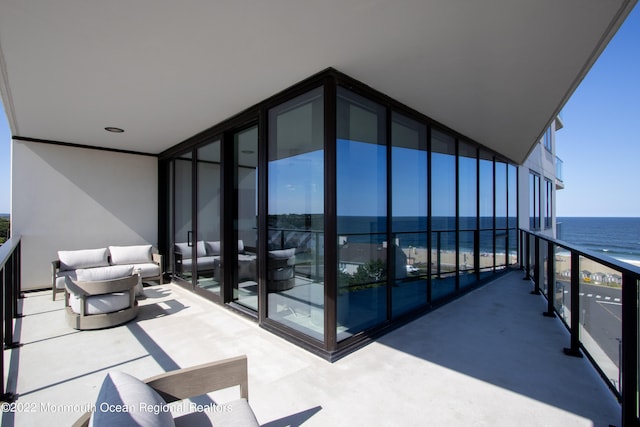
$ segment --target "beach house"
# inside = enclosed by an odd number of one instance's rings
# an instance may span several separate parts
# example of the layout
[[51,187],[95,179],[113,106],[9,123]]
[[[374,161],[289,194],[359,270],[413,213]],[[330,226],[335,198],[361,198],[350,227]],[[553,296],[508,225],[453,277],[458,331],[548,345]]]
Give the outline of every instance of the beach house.
[[254,2],[97,2],[19,0],[0,3],[0,91],[12,134],[11,235],[21,237],[21,290],[52,287],[51,264],[59,251],[122,245],[152,244],[163,257],[165,278],[328,360],[337,360],[398,325],[450,301],[520,264],[520,228],[555,236],[555,191],[563,186],[556,173],[554,132],[562,127],[561,109],[637,2],[631,0],[458,2],[445,0],[379,2],[364,0],[300,3],[284,1]]

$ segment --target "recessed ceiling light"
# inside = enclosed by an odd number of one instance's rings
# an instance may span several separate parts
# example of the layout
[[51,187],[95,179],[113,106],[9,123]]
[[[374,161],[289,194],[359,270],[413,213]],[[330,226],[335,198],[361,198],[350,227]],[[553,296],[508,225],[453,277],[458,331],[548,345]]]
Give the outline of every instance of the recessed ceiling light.
[[116,127],[105,127],[104,129],[109,132],[116,133],[123,133],[124,131],[124,129]]

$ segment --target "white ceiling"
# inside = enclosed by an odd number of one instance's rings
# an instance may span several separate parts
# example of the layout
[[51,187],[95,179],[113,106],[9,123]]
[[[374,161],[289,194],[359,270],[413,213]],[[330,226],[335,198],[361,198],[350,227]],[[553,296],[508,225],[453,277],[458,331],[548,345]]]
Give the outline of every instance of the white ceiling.
[[[520,163],[565,102],[635,4],[637,0],[325,0],[319,1],[283,0],[55,0],[1,0],[0,5],[0,88],[13,135],[151,153],[158,153],[292,85],[328,67],[334,67]],[[124,134],[107,133],[106,125],[124,128]]]

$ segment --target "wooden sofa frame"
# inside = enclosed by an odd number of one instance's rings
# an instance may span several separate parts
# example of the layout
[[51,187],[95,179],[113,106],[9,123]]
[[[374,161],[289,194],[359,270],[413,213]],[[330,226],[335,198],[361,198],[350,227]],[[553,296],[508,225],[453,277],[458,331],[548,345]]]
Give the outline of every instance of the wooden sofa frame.
[[[88,282],[68,281],[65,290],[65,308],[67,322],[71,328],[82,330],[100,329],[123,324],[136,317],[138,312],[138,306],[135,296],[135,288],[139,279],[137,274],[123,278],[103,281]],[[110,294],[129,291],[129,306],[125,309],[114,312],[99,314],[86,314],[86,299],[91,296]],[[70,304],[70,292],[80,297],[80,313],[77,313],[72,310]]]
[[[246,355],[236,357],[172,371],[149,378],[143,381],[151,387],[168,403],[202,395],[218,390],[236,386],[240,386],[240,397],[248,400],[248,383],[247,360]],[[91,412],[86,412],[74,423],[72,427],[87,427],[91,416]]]

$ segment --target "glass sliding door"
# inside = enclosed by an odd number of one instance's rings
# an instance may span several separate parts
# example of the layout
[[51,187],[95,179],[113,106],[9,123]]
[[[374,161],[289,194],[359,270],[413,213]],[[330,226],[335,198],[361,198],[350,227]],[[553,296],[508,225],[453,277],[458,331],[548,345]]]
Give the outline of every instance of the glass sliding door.
[[268,317],[319,340],[324,340],[324,114],[323,89],[319,88],[272,109],[269,113],[268,188],[268,216],[267,267]]
[[220,296],[222,278],[220,266],[221,262],[221,190],[220,186],[221,180],[220,144],[218,140],[197,149],[196,163],[197,167],[197,240],[196,244],[197,260],[197,279],[196,286]]
[[173,256],[173,270],[175,275],[183,280],[191,282],[193,273],[193,255],[194,243],[192,213],[192,183],[193,179],[192,174],[192,154],[189,152],[174,159],[173,164],[173,172],[174,176],[173,185],[173,207],[174,211],[173,236],[174,249]]
[[494,166],[493,157],[489,152],[481,151],[479,164],[480,164],[479,174],[480,178],[479,192],[480,200],[479,204],[480,218],[480,274],[481,278],[491,275],[494,269],[495,262],[494,235],[495,231],[494,214]]
[[517,250],[518,252],[518,214],[517,210],[518,206],[517,177],[517,167],[510,164],[508,166],[508,218],[507,222],[509,231],[508,238],[508,262],[510,266],[518,263]]
[[337,273],[337,339],[341,340],[385,321],[387,317],[387,176],[386,112],[384,107],[347,90],[339,86],[337,93],[337,122],[336,161],[337,243],[338,258]]
[[233,236],[234,247],[225,251],[227,255],[234,255],[231,263],[225,262],[224,266],[230,266],[232,274],[233,301],[254,311],[258,310],[257,245],[258,229],[257,231],[258,209],[257,199],[258,193],[258,129],[256,125],[237,132],[233,134],[235,214]]
[[507,163],[496,160],[494,164],[495,170],[495,181],[494,185],[495,191],[495,240],[494,263],[496,268],[503,269],[507,264],[507,252],[508,222],[507,214],[508,204],[507,195],[508,191],[507,172]]
[[392,240],[393,248],[391,254],[394,260],[395,270],[392,291],[392,315],[396,317],[413,309],[427,304],[428,260],[427,227],[428,188],[427,159],[427,130],[426,126],[399,114],[394,113],[392,117],[391,179],[392,185]]
[[458,163],[459,185],[458,193],[459,225],[459,282],[461,289],[475,283],[477,279],[476,251],[478,235],[477,202],[477,165],[478,161],[476,148],[468,143],[460,141]]
[[431,213],[432,217],[431,254],[432,300],[434,301],[454,293],[456,289],[456,276],[457,272],[456,261],[456,205],[456,141],[452,136],[436,129],[432,129],[431,140]]

